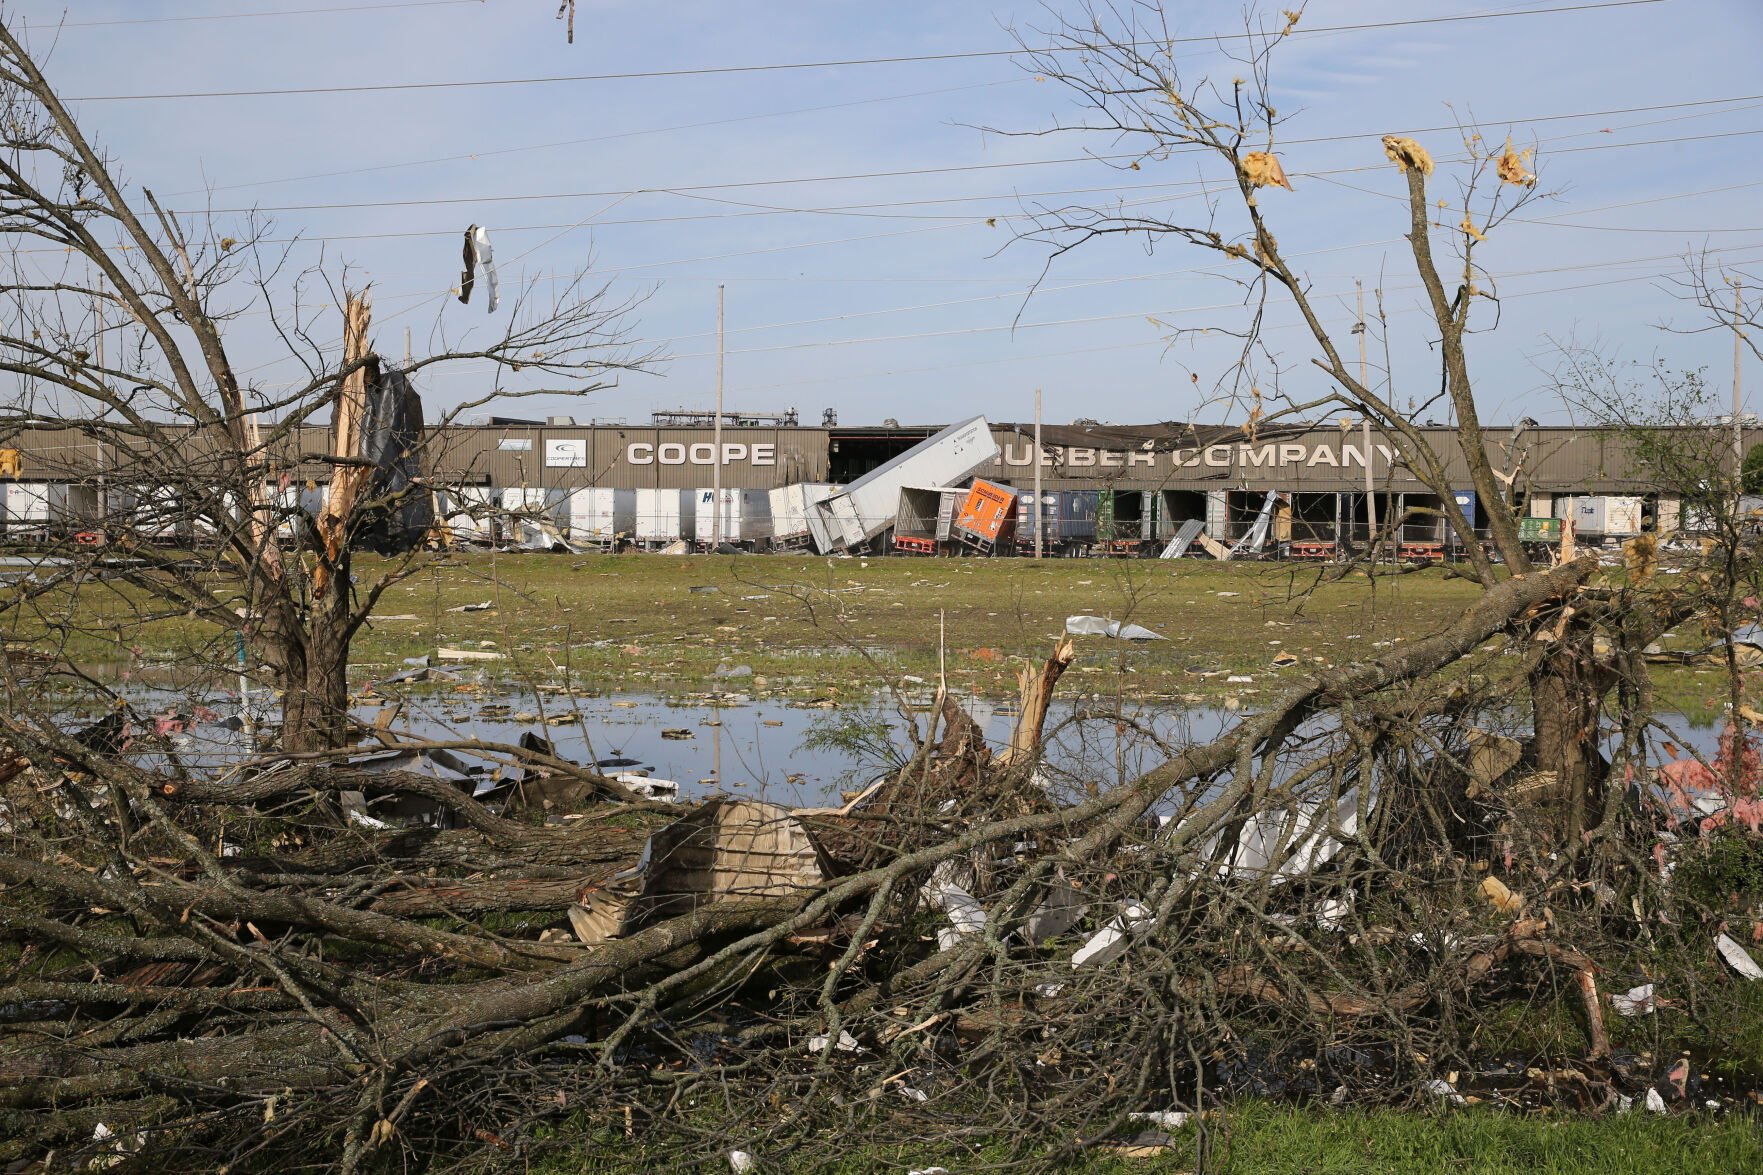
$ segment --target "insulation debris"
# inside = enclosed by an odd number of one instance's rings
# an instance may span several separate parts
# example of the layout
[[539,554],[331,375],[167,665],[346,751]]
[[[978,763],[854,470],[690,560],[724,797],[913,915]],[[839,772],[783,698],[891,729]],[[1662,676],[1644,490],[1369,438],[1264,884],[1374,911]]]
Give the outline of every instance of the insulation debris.
[[1394,135],[1385,135],[1382,140],[1386,154],[1405,173],[1411,168],[1416,170],[1423,176],[1430,176],[1434,169],[1434,163],[1429,153],[1415,139]]
[[1242,169],[1253,187],[1280,186],[1290,191],[1294,190],[1289,182],[1277,157],[1270,152],[1255,151],[1244,154],[1241,159]]
[[1521,153],[1515,150],[1509,136],[1495,168],[1501,181],[1518,186],[1534,186],[1537,180],[1536,175],[1529,170],[1528,165],[1534,149],[1527,149]]
[[1524,907],[1524,899],[1522,895],[1514,892],[1497,878],[1489,876],[1482,881],[1481,888],[1488,901],[1500,912],[1506,914],[1518,914]]

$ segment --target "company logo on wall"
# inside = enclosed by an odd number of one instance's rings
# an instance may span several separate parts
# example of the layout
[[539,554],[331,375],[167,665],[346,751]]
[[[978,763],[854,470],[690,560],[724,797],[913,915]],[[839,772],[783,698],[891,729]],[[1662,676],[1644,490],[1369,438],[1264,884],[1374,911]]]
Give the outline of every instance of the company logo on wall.
[[545,444],[544,463],[546,467],[557,468],[582,468],[587,466],[587,441],[583,439],[548,439]]

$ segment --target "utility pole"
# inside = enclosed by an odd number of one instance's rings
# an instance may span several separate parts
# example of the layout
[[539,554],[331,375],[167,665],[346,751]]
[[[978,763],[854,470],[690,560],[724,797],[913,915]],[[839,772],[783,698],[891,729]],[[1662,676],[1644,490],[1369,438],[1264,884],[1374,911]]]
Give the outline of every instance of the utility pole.
[[[1373,454],[1369,415],[1362,415],[1362,439],[1364,455],[1366,513],[1368,524],[1368,546],[1374,547],[1377,528],[1377,519],[1374,492]],[[1354,330],[1359,339],[1359,378],[1362,389],[1368,386],[1367,327],[1364,317],[1363,283],[1356,281],[1357,301],[1357,321]]]
[[1037,388],[1035,392],[1035,417],[1034,482],[1033,503],[1035,554],[1037,560],[1042,559],[1044,550],[1043,529],[1044,510],[1041,503],[1042,489],[1042,390]]
[[713,442],[715,454],[713,465],[713,500],[712,551],[722,544],[723,504],[722,499],[722,429],[723,421],[725,348],[724,343],[725,285],[718,283],[717,325],[716,405],[713,426]]
[[1734,278],[1734,364],[1732,388],[1733,453],[1735,465],[1735,480],[1743,493],[1742,395],[1741,386],[1743,333],[1741,327],[1742,311],[1741,282]]

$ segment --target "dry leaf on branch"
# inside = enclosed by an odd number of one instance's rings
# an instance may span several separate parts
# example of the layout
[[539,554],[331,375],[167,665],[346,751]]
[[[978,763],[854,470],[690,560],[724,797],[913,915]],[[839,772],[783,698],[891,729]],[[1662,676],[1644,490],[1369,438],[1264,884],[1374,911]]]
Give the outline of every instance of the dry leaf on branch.
[[1497,163],[1497,173],[1502,182],[1523,186],[1535,185],[1537,177],[1527,169],[1533,149],[1527,149],[1521,153],[1515,150],[1509,136]]
[[1466,213],[1459,227],[1468,235],[1478,242],[1486,240],[1485,234],[1476,228],[1470,216]]
[[1251,387],[1250,392],[1252,399],[1252,407],[1247,421],[1243,426],[1243,432],[1251,441],[1255,440],[1260,422],[1265,415],[1263,407],[1262,395],[1258,388]]
[[1241,157],[1241,166],[1252,187],[1280,186],[1290,191],[1294,190],[1288,180],[1276,156],[1269,152],[1256,151],[1247,153]]
[[1424,176],[1430,176],[1435,168],[1429,152],[1412,138],[1387,134],[1382,141],[1387,156],[1405,173],[1411,167],[1417,170]]

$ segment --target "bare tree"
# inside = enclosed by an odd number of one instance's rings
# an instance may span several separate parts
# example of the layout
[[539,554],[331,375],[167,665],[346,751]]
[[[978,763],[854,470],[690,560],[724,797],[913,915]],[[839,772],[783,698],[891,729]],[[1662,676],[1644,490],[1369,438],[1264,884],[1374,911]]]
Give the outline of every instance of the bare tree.
[[[1235,361],[1218,382],[1218,395],[1244,410],[1251,431],[1262,423],[1339,406],[1364,415],[1395,440],[1402,464],[1435,495],[1447,524],[1461,536],[1476,532],[1451,491],[1468,479],[1484,512],[1490,542],[1463,545],[1472,573],[1487,588],[1499,581],[1499,563],[1516,576],[1532,570],[1508,486],[1500,476],[1498,448],[1483,428],[1472,369],[1471,338],[1499,322],[1498,278],[1478,260],[1478,247],[1538,194],[1533,154],[1464,125],[1452,158],[1440,165],[1422,143],[1386,134],[1379,148],[1403,182],[1409,257],[1424,295],[1428,335],[1439,356],[1435,390],[1411,392],[1361,377],[1305,274],[1288,260],[1274,231],[1274,207],[1290,184],[1278,154],[1286,122],[1273,82],[1275,53],[1300,25],[1302,10],[1283,13],[1271,23],[1251,14],[1242,35],[1219,45],[1237,66],[1229,80],[1187,76],[1172,6],[1157,0],[1106,0],[1023,43],[1032,71],[1067,87],[1085,114],[1075,123],[1027,133],[1105,136],[1122,148],[1115,165],[1135,170],[1180,159],[1223,176],[1191,220],[1090,205],[1042,208],[1024,239],[1050,245],[1053,258],[1107,237],[1138,238],[1151,247],[1169,241],[1217,255],[1228,264],[1223,277],[1242,291],[1242,319],[1209,326],[1241,341]],[[1557,778],[1558,828],[1564,843],[1574,844],[1600,794],[1603,766],[1593,746],[1600,700],[1611,684],[1591,655],[1593,629],[1605,613],[1584,600],[1536,621],[1549,637],[1529,646],[1537,760]],[[1313,347],[1311,362],[1329,380],[1329,388],[1307,399],[1281,394],[1276,383],[1281,361],[1265,345],[1260,331],[1270,309],[1279,298],[1297,313]],[[1441,399],[1451,407],[1459,428],[1455,450],[1439,450],[1415,424]],[[1457,181],[1451,195],[1434,198],[1435,171],[1447,164]],[[1264,390],[1258,377],[1271,372],[1275,385]]]
[[[422,508],[437,487],[421,475],[433,458],[422,449],[461,413],[508,394],[589,394],[648,358],[631,346],[620,321],[631,306],[578,278],[539,301],[524,292],[508,301],[506,326],[481,345],[453,345],[436,326],[437,351],[393,367],[371,347],[368,300],[338,288],[322,266],[290,273],[297,243],[275,250],[255,221],[233,237],[170,212],[147,190],[130,191],[113,161],[91,142],[30,52],[8,25],[0,30],[0,230],[11,244],[9,271],[0,283],[0,364],[19,390],[0,407],[0,437],[56,429],[68,443],[38,459],[49,474],[83,482],[88,533],[131,557],[99,565],[76,558],[36,584],[36,597],[59,609],[73,592],[112,595],[110,616],[127,609],[142,621],[181,616],[208,625],[215,637],[204,646],[214,664],[233,662],[235,635],[242,633],[281,694],[283,745],[294,752],[338,746],[345,740],[349,643],[386,589],[410,572],[405,559],[357,583],[355,553],[365,542],[395,552],[420,546]],[[490,370],[489,392],[424,424],[408,383],[440,365],[474,361]],[[266,323],[269,337],[304,373],[287,385],[259,385],[241,372],[228,345],[234,334]],[[330,484],[321,507],[302,509],[300,485],[322,479]],[[379,429],[379,461],[363,458],[363,434]]]
[[1700,334],[1712,331],[1732,331],[1754,357],[1763,357],[1763,272],[1754,267],[1721,265],[1708,250],[1685,257],[1683,273],[1670,280],[1668,288],[1677,296],[1697,306],[1701,312],[1699,320],[1688,325],[1666,324],[1664,328],[1675,333]]

